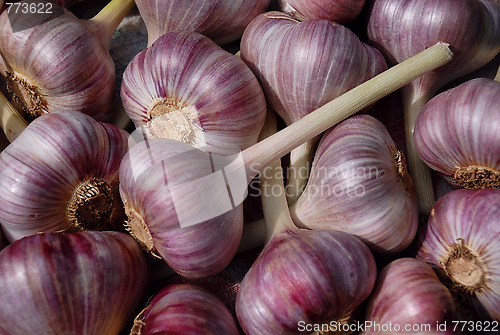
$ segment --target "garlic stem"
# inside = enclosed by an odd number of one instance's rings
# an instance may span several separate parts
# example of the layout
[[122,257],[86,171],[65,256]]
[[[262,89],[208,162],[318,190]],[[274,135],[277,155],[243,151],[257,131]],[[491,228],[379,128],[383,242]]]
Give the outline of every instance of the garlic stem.
[[497,70],[496,76],[494,78],[495,81],[500,82],[500,65]]
[[421,111],[430,98],[429,92],[423,92],[406,86],[403,90],[403,94],[407,95],[407,99],[402,99],[407,102],[404,107],[404,113],[406,140],[407,156],[409,171],[414,181],[419,209],[420,213],[425,216],[429,215],[435,202],[435,197],[430,169],[422,160],[418,154],[414,145],[413,134],[416,120]]
[[291,205],[296,202],[302,193],[307,183],[310,171],[313,156],[313,148],[315,141],[313,140],[309,140],[290,152],[290,162],[289,169],[287,173],[288,178],[287,180],[286,195],[288,204]]
[[438,43],[416,55],[394,66],[345,93],[293,123],[284,129],[246,149],[242,153],[247,173],[248,182],[255,176],[256,172],[260,171],[278,157],[282,157],[296,147],[364,108],[381,98],[404,86],[419,77],[445,64],[451,60],[453,55],[447,43]]
[[118,26],[135,4],[135,0],[112,0],[98,13],[91,19],[86,22],[91,30],[93,30],[96,35],[104,46],[109,49],[112,37]]
[[10,143],[27,127],[28,123],[11,104],[5,96],[5,95],[0,92],[0,113],[1,127]]
[[[286,199],[281,162],[278,158],[260,174],[260,183],[261,195],[265,224],[265,244],[267,245],[273,236],[286,229],[295,229],[295,226],[290,216]],[[266,122],[261,133],[261,139],[267,138],[277,131],[276,119],[276,115],[274,111],[268,109]]]

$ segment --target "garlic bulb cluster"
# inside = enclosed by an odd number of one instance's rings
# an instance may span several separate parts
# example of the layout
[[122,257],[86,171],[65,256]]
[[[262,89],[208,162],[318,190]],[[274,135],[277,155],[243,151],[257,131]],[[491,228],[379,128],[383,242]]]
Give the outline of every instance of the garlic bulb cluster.
[[[301,333],[300,324],[325,323],[345,317],[369,295],[374,285],[376,277],[376,266],[374,257],[368,248],[359,239],[347,233],[327,229],[306,230],[295,227],[288,212],[281,170],[281,161],[277,160],[260,176],[264,217],[266,224],[266,245],[241,282],[236,299],[236,313],[241,326],[247,335],[290,334]],[[269,114],[262,136],[268,136],[276,131],[276,120]]]
[[177,272],[188,277],[201,277],[216,273],[227,265],[238,248],[243,224],[241,205],[245,197],[249,182],[260,172],[271,163],[306,141],[320,134],[341,120],[357,112],[423,74],[449,61],[452,56],[446,44],[436,44],[423,52],[382,73],[340,96],[277,133],[232,156],[226,156],[202,151],[186,143],[164,138],[148,139],[133,146],[123,160],[120,167],[120,193],[128,217],[127,228],[146,250],[160,256]]
[[213,334],[236,335],[240,334],[238,327],[232,315],[222,301],[210,292],[200,287],[189,284],[173,284],[163,289],[155,295],[148,305],[137,317],[130,335],[152,335],[161,333],[175,335],[200,335],[204,334],[208,335]]
[[264,122],[266,110],[266,101],[262,90],[256,78],[247,66],[237,57],[224,50],[208,38],[198,33],[183,31],[175,31],[161,36],[154,44],[134,57],[125,70],[121,90],[122,101],[125,109],[137,128],[142,129],[147,137],[162,137],[175,139],[215,153],[232,154],[255,143]]
[[36,3],[51,6],[50,14],[36,13],[27,14],[20,10],[9,13],[5,10],[0,17],[0,51],[2,56],[0,62],[0,73],[6,78],[9,90],[13,93],[13,99],[22,111],[31,118],[35,118],[43,114],[54,111],[77,111],[90,115],[100,121],[109,120],[114,95],[115,75],[114,63],[108,51],[110,41],[115,29],[134,4],[134,0],[113,0],[98,14],[92,19],[85,21],[80,20],[67,10],[53,3],[41,0]]
[[500,250],[500,190],[496,189],[475,190],[459,189],[447,193],[438,200],[433,208],[426,228],[419,237],[421,243],[416,257],[429,263],[442,275],[444,282],[450,285],[457,294],[461,296],[460,301],[466,301],[471,309],[499,321],[500,319],[500,261],[498,257]]
[[421,77],[411,83],[402,90],[409,169],[415,183],[421,214],[428,215],[435,201],[430,170],[419,157],[413,141],[413,136],[415,121],[424,105],[435,95],[436,91],[449,82],[473,71],[488,63],[500,50],[500,3],[495,0],[444,0],[440,1],[428,0],[374,0],[370,5],[368,16],[368,35],[370,42],[382,52],[390,64],[395,64],[421,51],[440,40],[448,43],[455,56],[453,60],[444,66]]
[[413,182],[407,171],[403,153],[398,151],[388,132],[381,122],[369,115],[357,115],[347,119],[328,131],[322,138],[315,155],[310,178],[304,192],[290,209],[294,221],[298,226],[312,229],[326,228],[344,231],[356,235],[371,247],[374,252],[394,254],[400,252],[410,244],[416,234],[418,222],[418,211]]
[[41,116],[32,122],[0,155],[0,223],[8,240],[13,241],[25,236],[41,232],[50,232],[74,230],[104,230],[121,228],[124,217],[123,206],[118,193],[119,176],[118,171],[122,159],[128,148],[129,134],[122,129],[108,124],[100,123],[86,114],[75,112],[53,112]]
[[457,187],[478,189],[491,188],[500,188],[500,83],[486,78],[475,78],[440,94],[431,99],[424,107],[416,121],[414,136],[415,146],[419,155],[428,166],[442,174],[451,184]]
[[[326,20],[317,19],[300,22],[286,14],[278,12],[267,12],[254,19],[246,29],[241,41],[241,57],[250,67],[261,83],[270,105],[285,121],[288,125],[347,91],[387,69],[385,61],[380,53],[374,48],[361,42],[353,32],[342,25]],[[314,143],[308,142],[290,153],[290,168],[286,171],[288,178],[287,190],[289,204],[294,203],[303,190],[309,173]]]
[[38,234],[26,237],[11,244],[0,252],[0,297],[3,302],[0,306],[0,334],[71,334],[94,335],[98,334],[117,335],[124,328],[142,296],[147,282],[147,272],[146,261],[141,249],[133,239],[126,234],[117,232],[82,232],[61,234],[50,233]]
[[169,32],[181,30],[194,31],[198,32],[208,37],[219,44],[225,44],[239,39],[246,27],[252,19],[266,10],[270,4],[270,0],[194,0],[135,0],[136,4],[142,17],[145,21],[148,33],[148,46],[152,45],[159,37]]
[[[440,281],[437,275],[429,265],[415,258],[401,258],[391,262],[380,271],[374,291],[368,300],[365,320],[381,327],[391,327],[391,331],[396,334],[419,334],[423,335],[440,334],[456,334],[456,326],[452,321],[457,321],[455,303],[450,292]],[[373,326],[360,333],[364,335],[375,334],[380,334],[380,330]]]
[[277,0],[280,10],[302,21],[312,19],[324,19],[336,22],[342,24],[348,23],[357,17],[361,12],[365,5],[365,0]]

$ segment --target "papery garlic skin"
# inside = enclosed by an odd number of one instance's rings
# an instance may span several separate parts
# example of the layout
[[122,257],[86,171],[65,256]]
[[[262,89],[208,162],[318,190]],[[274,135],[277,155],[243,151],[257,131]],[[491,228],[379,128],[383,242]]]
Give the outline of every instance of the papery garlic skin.
[[214,335],[218,334],[231,335],[236,335],[241,334],[232,315],[222,301],[212,293],[200,287],[189,284],[175,284],[167,287],[158,292],[146,308],[136,319],[131,335],[143,335],[165,333],[163,334],[194,335]]
[[[457,321],[455,304],[452,295],[440,281],[438,277],[431,267],[422,261],[412,258],[400,258],[391,262],[382,269],[378,275],[377,282],[367,304],[365,320],[377,325],[391,325],[396,334],[416,335],[447,334],[456,334],[453,320]],[[367,327],[366,331],[360,333],[364,335],[381,334],[376,327]]]
[[464,188],[500,188],[500,83],[488,78],[475,78],[439,94],[428,102],[417,119],[415,126],[414,139],[417,152],[427,165],[441,174],[454,186]]
[[322,138],[315,155],[308,184],[299,199],[291,208],[292,217],[297,225],[311,229],[326,228],[344,231],[355,235],[368,244],[374,253],[395,254],[406,248],[415,236],[418,223],[418,210],[412,181],[407,171],[403,154],[396,147],[387,130],[380,121],[369,115],[358,115],[347,119],[328,131]]
[[324,19],[333,21],[342,24],[348,23],[357,17],[361,12],[365,4],[365,0],[278,0],[278,3],[280,10],[300,20],[319,19]]
[[336,97],[387,69],[386,63],[378,50],[361,42],[353,32],[341,25],[327,20],[308,20],[300,23],[289,15],[278,12],[267,12],[256,17],[247,28],[242,38],[241,49],[241,57],[258,78],[272,107],[287,124],[291,124]]
[[500,250],[500,190],[495,189],[475,190],[460,189],[451,191],[440,198],[436,203],[430,215],[427,227],[419,236],[419,247],[417,257],[431,265],[444,275],[445,281],[464,297],[472,310],[500,321],[500,261],[498,257]]
[[135,0],[136,4],[139,11],[145,22],[148,33],[148,46],[152,45],[159,37],[167,33],[180,30],[195,31],[205,35],[219,44],[225,44],[236,40],[240,38],[245,28],[252,19],[266,10],[270,4],[270,0],[201,0]]
[[236,298],[236,310],[238,319],[245,333],[249,335],[258,334],[295,334],[304,333],[299,328],[301,324],[328,323],[344,316],[368,297],[375,283],[376,277],[376,265],[372,254],[364,244],[352,235],[334,230],[298,231],[285,230],[272,238],[244,277]]
[[121,95],[124,107],[137,128],[141,128],[149,138],[165,137],[181,141],[216,153],[227,154],[235,153],[257,142],[258,135],[263,125],[266,111],[266,103],[262,88],[249,68],[237,57],[225,51],[208,38],[198,33],[183,31],[168,33],[162,36],[151,46],[134,57],[125,70],[121,90]]
[[[153,253],[165,260],[176,272],[186,277],[195,278],[205,277],[220,272],[233,258],[240,242],[243,226],[243,209],[241,203],[219,215],[201,219],[197,216],[207,214],[204,210],[198,210],[207,203],[222,202],[227,201],[228,191],[224,182],[221,189],[214,185],[200,184],[205,180],[217,182],[216,173],[211,176],[210,154],[198,150],[187,144],[170,139],[160,138],[140,142],[131,148],[120,165],[120,196],[124,203],[127,216],[127,230],[136,238],[146,251]],[[186,214],[197,223],[185,224],[183,220]]]
[[122,129],[108,124],[99,123],[90,116],[76,112],[52,112],[41,116],[33,121],[0,155],[0,223],[8,240],[12,241],[39,232],[52,232],[72,230],[105,230],[121,228],[124,218],[123,208],[118,191],[119,176],[118,171],[122,159],[128,148],[129,134]]
[[[20,108],[32,118],[54,111],[78,111],[89,115],[100,121],[107,121],[110,117],[114,95],[115,77],[114,63],[107,49],[89,28],[66,9],[61,9],[64,13],[35,26],[18,31],[12,28],[22,25],[26,18],[26,14],[8,14],[6,10],[0,17],[0,49],[3,59],[0,63],[0,73],[7,78],[8,86],[15,95]],[[48,3],[40,0],[39,3]]]
[[0,253],[0,333],[5,334],[44,334],[48,335],[73,334],[89,335],[104,334],[110,335],[117,334],[124,328],[143,293],[147,282],[147,267],[145,257],[137,243],[127,234],[116,232],[82,232],[59,234],[51,233],[33,235],[12,243]]

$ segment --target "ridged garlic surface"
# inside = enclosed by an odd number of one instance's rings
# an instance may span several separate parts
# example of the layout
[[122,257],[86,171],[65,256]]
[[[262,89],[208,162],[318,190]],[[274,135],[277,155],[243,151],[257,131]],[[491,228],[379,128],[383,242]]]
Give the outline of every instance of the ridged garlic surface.
[[88,115],[77,112],[53,112],[41,116],[33,121],[0,155],[0,223],[8,240],[12,241],[39,232],[52,232],[74,230],[105,230],[121,227],[124,219],[123,207],[118,192],[119,175],[118,170],[122,159],[128,148],[129,134],[122,129],[111,125],[98,122]]
[[147,269],[145,257],[137,243],[127,234],[116,232],[82,232],[78,233],[52,233],[38,234],[21,239],[11,244],[0,253],[0,334],[89,335],[118,335],[127,324],[144,292],[147,281]]
[[170,138],[190,144],[215,153],[232,154],[255,143],[263,125],[266,111],[266,103],[263,91],[253,73],[241,60],[221,48],[205,36],[194,32],[181,31],[168,33],[160,37],[154,44],[137,55],[129,64],[124,73],[121,91],[122,100],[125,109],[137,128],[141,129],[149,138]]
[[363,9],[365,4],[365,0],[277,0],[280,10],[300,20],[317,19],[324,19],[333,21],[341,24],[345,24],[353,20],[360,14]]
[[130,335],[152,335],[156,334],[185,335],[239,335],[240,333],[234,318],[228,309],[219,298],[212,293],[200,287],[190,284],[174,284],[164,288],[159,292],[155,294],[153,298],[146,308],[139,314],[135,321],[133,330]]
[[199,32],[220,44],[228,43],[236,40],[241,37],[244,30],[252,19],[266,10],[271,2],[270,0],[151,0],[135,0],[137,6],[141,15],[144,19],[148,32],[148,46],[161,36],[172,31],[183,30]]
[[[3,60],[0,60],[0,73],[6,78],[9,89],[14,93],[14,99],[20,107],[31,119],[52,111],[77,111],[90,115],[100,121],[109,120],[114,95],[115,75],[114,64],[106,45],[102,42],[85,22],[77,18],[70,12],[54,4],[53,15],[39,24],[22,29],[30,18],[20,10],[15,14],[9,14],[5,10],[0,17],[0,49]],[[36,14],[32,14],[31,19],[38,18]],[[39,1],[42,5],[48,2]]]
[[416,257],[430,264],[442,275],[443,281],[452,288],[461,303],[482,317],[491,318],[500,322],[500,260],[498,256],[500,252],[500,190],[496,189],[473,190],[469,189],[458,189],[443,195],[436,203],[431,213],[427,226],[419,234],[419,244],[418,252]]
[[[210,203],[216,207],[227,201],[228,193],[224,180],[217,178],[217,173],[212,174],[210,154],[199,150],[187,144],[169,139],[159,138],[140,142],[133,146],[125,156],[120,167],[120,194],[127,216],[126,228],[147,251],[160,257],[178,273],[188,278],[198,278],[216,274],[229,264],[236,252],[241,238],[243,226],[243,209],[241,203],[232,208],[219,215],[204,217],[210,210]],[[247,187],[244,179],[243,187]],[[218,186],[217,181],[223,182]]]
[[492,188],[500,188],[500,83],[488,78],[475,78],[439,94],[432,99],[425,105],[416,121],[414,135],[415,146],[418,153],[427,165],[444,176],[446,180],[456,187],[477,189]]
[[418,212],[413,183],[407,171],[403,153],[398,151],[389,133],[380,121],[369,115],[358,115],[347,119],[328,131],[322,138],[315,155],[308,184],[296,203],[290,208],[295,224],[312,229],[326,228],[344,231],[355,235],[365,242],[375,253],[396,254],[406,248],[414,238],[418,223]]

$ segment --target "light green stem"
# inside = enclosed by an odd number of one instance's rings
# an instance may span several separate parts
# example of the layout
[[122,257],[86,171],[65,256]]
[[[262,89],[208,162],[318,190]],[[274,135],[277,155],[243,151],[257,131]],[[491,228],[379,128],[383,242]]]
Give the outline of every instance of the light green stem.
[[5,95],[0,92],[0,114],[1,126],[9,142],[11,142],[18,137],[21,132],[26,128],[28,124],[27,122],[12,105],[5,96]]

